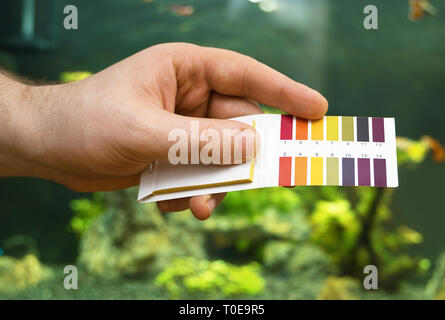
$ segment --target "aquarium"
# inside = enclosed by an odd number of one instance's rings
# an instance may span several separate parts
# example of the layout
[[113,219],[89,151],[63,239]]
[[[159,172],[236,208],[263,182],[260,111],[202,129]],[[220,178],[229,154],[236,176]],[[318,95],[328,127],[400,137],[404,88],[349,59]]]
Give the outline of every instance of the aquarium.
[[[189,210],[161,210],[153,203],[138,203],[138,180],[115,190],[81,190],[45,179],[9,176],[0,178],[0,299],[144,299],[323,299],[334,300],[365,299],[445,299],[445,205],[443,201],[445,169],[444,89],[445,67],[445,2],[438,0],[363,1],[327,0],[3,0],[0,5],[0,67],[3,73],[27,83],[79,85],[102,70],[152,46],[175,42],[232,50],[254,58],[294,80],[320,92],[329,102],[328,116],[395,117],[399,187],[395,188],[343,186],[308,186],[264,188],[230,192],[206,221],[197,220]],[[127,110],[125,92],[118,89],[100,95],[100,100],[108,101],[110,96],[121,93],[122,114]],[[124,81],[125,69],[113,74],[113,81],[123,86],[134,80]],[[100,120],[76,124],[85,133]],[[63,142],[66,153],[75,154],[75,141]],[[259,104],[267,114],[284,113],[266,104]],[[105,112],[99,118],[111,126],[112,115]],[[61,126],[68,132],[74,113]],[[188,92],[198,92],[200,88],[190,84]],[[67,93],[66,100],[84,101]],[[77,166],[74,159],[72,167],[66,168],[67,175]],[[261,84],[264,89],[273,86],[273,82]],[[135,176],[150,164],[144,162]],[[130,134],[123,129],[119,136]]]

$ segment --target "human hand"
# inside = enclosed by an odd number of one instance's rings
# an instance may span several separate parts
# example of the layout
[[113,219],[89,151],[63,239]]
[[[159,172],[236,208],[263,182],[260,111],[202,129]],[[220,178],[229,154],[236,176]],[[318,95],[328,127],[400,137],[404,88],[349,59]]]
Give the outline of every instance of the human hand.
[[[23,103],[9,111],[8,124],[9,141],[2,141],[0,145],[11,151],[11,155],[7,160],[13,169],[0,171],[4,175],[32,176],[52,180],[78,191],[116,190],[139,184],[140,173],[153,160],[167,160],[169,147],[175,142],[167,141],[170,130],[180,127],[189,133],[191,120],[199,120],[200,131],[213,127],[220,132],[225,128],[252,129],[247,124],[222,119],[263,112],[255,101],[271,106],[300,117],[312,119],[322,117],[327,109],[327,101],[317,92],[292,80],[252,58],[231,51],[180,43],[174,43],[154,46],[138,53],[84,80],[62,85],[35,86],[27,85],[14,86]],[[178,211],[190,208],[198,220],[207,218],[226,194],[213,194],[158,202],[161,211]]]

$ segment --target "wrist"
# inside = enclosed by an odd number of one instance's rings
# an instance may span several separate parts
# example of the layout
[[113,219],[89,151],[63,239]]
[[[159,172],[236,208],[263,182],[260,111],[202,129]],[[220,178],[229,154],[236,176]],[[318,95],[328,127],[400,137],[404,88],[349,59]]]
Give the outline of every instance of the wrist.
[[0,121],[1,125],[0,132],[0,176],[29,176],[40,177],[45,170],[38,156],[41,152],[42,134],[40,128],[40,109],[35,106],[42,102],[42,94],[45,90],[45,87],[38,87],[25,84],[12,80],[0,75],[0,106],[1,112]]

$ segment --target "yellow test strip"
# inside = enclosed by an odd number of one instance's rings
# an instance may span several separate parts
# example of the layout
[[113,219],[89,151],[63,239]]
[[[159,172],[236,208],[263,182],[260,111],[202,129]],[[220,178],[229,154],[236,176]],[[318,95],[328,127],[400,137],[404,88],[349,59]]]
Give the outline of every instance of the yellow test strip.
[[323,158],[321,157],[312,157],[311,160],[311,185],[323,185]]
[[323,119],[319,119],[321,120],[315,120],[311,121],[311,140],[323,140]]
[[336,116],[328,116],[326,117],[327,125],[327,140],[330,141],[338,141],[338,131],[339,133],[338,126],[338,117]]

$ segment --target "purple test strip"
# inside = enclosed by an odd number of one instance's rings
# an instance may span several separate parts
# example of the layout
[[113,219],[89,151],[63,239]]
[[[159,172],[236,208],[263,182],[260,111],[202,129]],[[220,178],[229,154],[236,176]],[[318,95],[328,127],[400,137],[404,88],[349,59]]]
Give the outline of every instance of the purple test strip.
[[354,186],[355,184],[354,163],[354,158],[342,158],[342,176],[343,186]]
[[373,141],[376,142],[385,142],[384,125],[384,119],[382,118],[372,118],[372,125]]
[[370,186],[370,159],[368,158],[359,158],[358,161],[358,185],[361,186]]
[[373,160],[374,168],[374,185],[377,187],[387,187],[387,183],[386,164],[386,160],[384,159],[375,159]]

